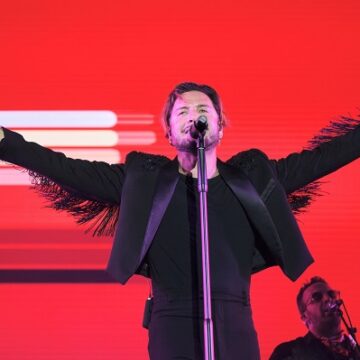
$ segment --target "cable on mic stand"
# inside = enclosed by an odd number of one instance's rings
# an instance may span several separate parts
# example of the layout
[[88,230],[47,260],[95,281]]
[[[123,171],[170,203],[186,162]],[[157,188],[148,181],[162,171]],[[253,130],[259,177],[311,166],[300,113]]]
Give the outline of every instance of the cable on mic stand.
[[[349,336],[355,345],[354,350],[359,358],[360,356],[360,347],[356,337],[357,328],[353,326],[350,317],[343,300],[339,300],[338,311],[340,316],[343,323],[344,324]],[[340,308],[342,305],[347,319],[345,319],[343,312]]]

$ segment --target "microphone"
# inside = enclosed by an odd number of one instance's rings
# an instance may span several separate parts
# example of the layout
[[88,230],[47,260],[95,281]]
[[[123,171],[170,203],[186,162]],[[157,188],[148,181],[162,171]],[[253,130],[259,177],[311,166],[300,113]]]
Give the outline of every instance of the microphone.
[[198,139],[199,135],[204,133],[208,128],[208,122],[206,116],[202,115],[201,114],[193,123],[190,129],[190,134],[193,139]]
[[334,301],[328,305],[328,309],[327,310],[331,312],[340,311],[340,306],[343,304],[343,300],[339,299]]

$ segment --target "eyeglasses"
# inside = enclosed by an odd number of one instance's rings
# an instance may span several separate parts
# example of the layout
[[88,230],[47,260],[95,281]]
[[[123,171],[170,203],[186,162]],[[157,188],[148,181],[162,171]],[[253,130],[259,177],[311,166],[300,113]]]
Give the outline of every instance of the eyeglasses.
[[338,299],[340,296],[340,292],[336,290],[329,290],[327,291],[321,292],[323,291],[317,291],[313,293],[312,293],[311,297],[309,301],[306,305],[306,307],[311,304],[317,303],[321,302],[326,293],[331,300],[333,300]]

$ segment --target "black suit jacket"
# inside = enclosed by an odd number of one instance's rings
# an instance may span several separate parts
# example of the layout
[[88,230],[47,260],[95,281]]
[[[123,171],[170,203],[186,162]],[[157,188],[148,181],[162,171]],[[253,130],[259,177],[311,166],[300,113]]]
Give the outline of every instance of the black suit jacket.
[[[25,141],[22,136],[4,128],[5,137],[0,144],[0,157],[4,160],[29,169],[36,180],[40,191],[55,203],[55,208],[70,211],[73,215],[86,214],[80,221],[97,219],[104,224],[116,223],[115,237],[107,269],[114,278],[123,284],[136,272],[148,276],[148,267],[144,259],[172,196],[179,177],[177,159],[171,160],[162,156],[133,152],[128,155],[125,164],[110,165],[102,162],[69,159],[63,154],[52,151],[37,144]],[[285,158],[278,160],[269,160],[265,154],[259,150],[254,149],[239,153],[226,162],[218,161],[219,173],[242,204],[254,229],[256,236],[256,250],[253,257],[253,272],[278,264],[290,279],[295,280],[314,261],[304,241],[288,202],[287,195],[352,161],[360,156],[360,130],[358,126],[344,135],[322,144],[314,149],[291,154]]]

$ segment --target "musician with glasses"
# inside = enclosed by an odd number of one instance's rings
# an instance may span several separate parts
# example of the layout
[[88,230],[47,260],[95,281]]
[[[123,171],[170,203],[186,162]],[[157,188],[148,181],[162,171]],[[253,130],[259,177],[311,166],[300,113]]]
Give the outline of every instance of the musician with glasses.
[[355,360],[360,359],[360,355],[352,338],[344,333],[342,329],[339,306],[341,303],[339,296],[339,291],[332,289],[328,283],[321,277],[315,276],[302,286],[297,296],[297,304],[300,314],[302,320],[308,329],[308,333],[304,336],[288,342],[283,343],[277,346],[270,357],[270,360]]

